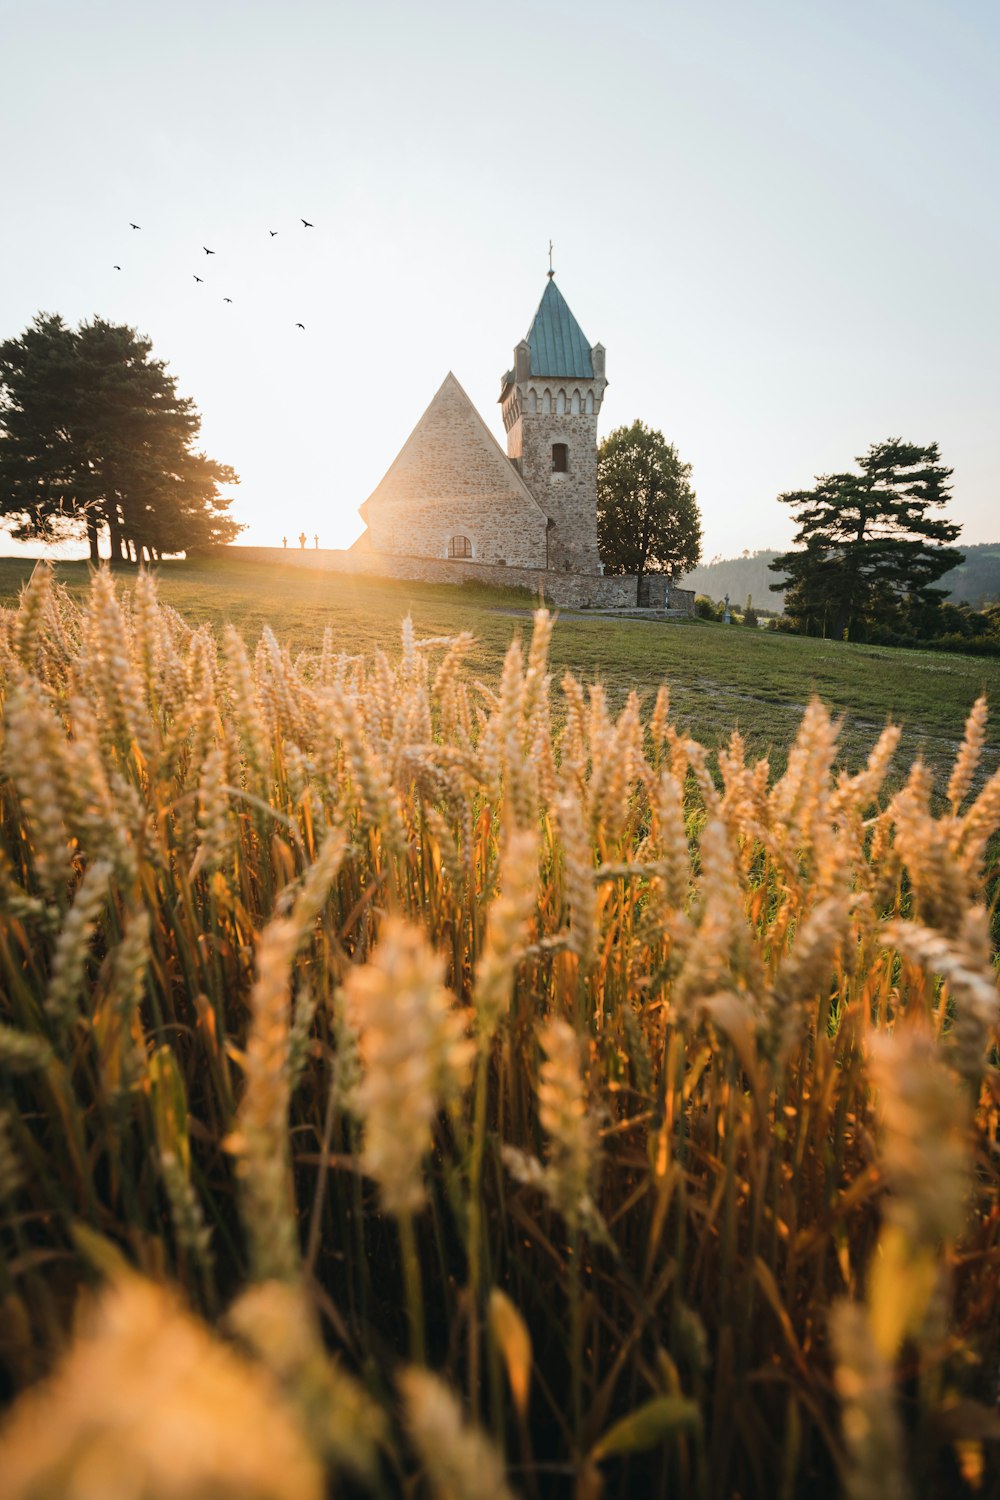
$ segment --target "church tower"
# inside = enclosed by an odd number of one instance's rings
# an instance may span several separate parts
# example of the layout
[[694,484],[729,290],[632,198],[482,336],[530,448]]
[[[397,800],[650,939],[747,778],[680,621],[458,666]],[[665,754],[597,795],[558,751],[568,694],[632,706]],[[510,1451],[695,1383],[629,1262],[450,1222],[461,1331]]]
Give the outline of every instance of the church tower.
[[597,539],[597,420],[607,382],[605,376],[605,350],[599,343],[591,347],[556,285],[550,269],[548,283],[526,338],[514,348],[514,367],[503,376],[500,400],[507,437],[507,453],[548,518],[548,567],[593,575],[601,572]]

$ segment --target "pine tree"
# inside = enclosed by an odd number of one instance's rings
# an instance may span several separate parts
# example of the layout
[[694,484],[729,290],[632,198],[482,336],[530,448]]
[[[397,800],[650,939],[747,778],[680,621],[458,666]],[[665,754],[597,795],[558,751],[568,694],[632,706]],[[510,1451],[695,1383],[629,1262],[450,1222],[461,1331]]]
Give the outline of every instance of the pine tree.
[[921,447],[892,437],[857,459],[861,474],[843,473],[819,477],[814,490],[785,493],[778,498],[798,512],[797,549],[775,557],[770,569],[788,576],[789,582],[772,585],[775,590],[785,588],[785,610],[807,631],[840,639],[861,637],[872,624],[888,622],[906,608],[932,603],[945,595],[931,585],[962,560],[962,553],[946,545],[958,537],[961,527],[935,514],[948,502],[950,470],[942,465],[937,444]]
[[151,558],[199,543],[230,540],[241,528],[225,514],[229,504],[218,487],[239,482],[233,470],[193,450],[201,419],[191,399],[180,397],[162,361],[151,359],[152,344],[130,328],[96,319],[73,330],[58,316],[39,315],[21,337],[0,344],[0,514],[13,521],[15,537],[51,541],[86,534],[92,561],[98,561],[101,529],[107,527],[113,557]]

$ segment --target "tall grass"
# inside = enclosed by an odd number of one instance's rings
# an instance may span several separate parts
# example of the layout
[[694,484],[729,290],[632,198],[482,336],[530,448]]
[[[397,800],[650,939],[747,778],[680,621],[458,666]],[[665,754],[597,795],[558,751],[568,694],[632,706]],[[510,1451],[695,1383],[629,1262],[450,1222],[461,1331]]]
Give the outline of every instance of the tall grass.
[[837,771],[837,724],[811,703],[779,778],[734,736],[716,760],[671,727],[667,692],[611,717],[600,687],[548,676],[549,615],[539,612],[528,648],[512,644],[498,682],[472,682],[463,666],[470,638],[403,639],[400,652],[367,660],[338,651],[330,635],[294,659],[267,630],[251,655],[235,631],[218,643],[159,604],[146,576],[124,600],[101,573],[81,609],[39,567],[15,610],[0,615],[3,718],[0,861],[0,1356],[15,1402],[0,1444],[7,1495],[317,1496],[328,1482],[375,1494],[741,1496],[959,1494],[987,1481],[1000,1350],[997,1005],[988,897],[990,841],[1000,823],[1000,773],[982,783],[986,704],[974,706],[949,785],[939,791],[920,762],[891,799],[881,793],[899,734],[888,726],[856,776]]

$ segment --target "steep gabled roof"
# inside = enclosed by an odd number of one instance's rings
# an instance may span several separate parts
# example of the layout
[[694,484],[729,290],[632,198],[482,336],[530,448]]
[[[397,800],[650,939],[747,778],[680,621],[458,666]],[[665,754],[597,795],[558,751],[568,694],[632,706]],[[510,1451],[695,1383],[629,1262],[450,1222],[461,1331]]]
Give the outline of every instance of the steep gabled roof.
[[530,372],[532,376],[583,378],[592,379],[594,375],[590,345],[554,281],[550,278],[527,336],[531,352]]
[[401,486],[405,494],[407,473],[419,474],[428,448],[436,450],[454,476],[454,494],[460,493],[466,483],[466,460],[457,433],[486,453],[497,488],[526,503],[541,516],[545,514],[534,495],[510,460],[454,375],[450,371],[376,489],[358,509],[367,521],[367,508],[374,500],[397,497]]

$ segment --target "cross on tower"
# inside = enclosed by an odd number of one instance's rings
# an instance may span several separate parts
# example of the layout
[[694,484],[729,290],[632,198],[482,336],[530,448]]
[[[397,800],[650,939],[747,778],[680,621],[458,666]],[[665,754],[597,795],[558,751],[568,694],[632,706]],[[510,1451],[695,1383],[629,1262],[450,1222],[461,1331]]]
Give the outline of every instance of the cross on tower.
[[548,275],[549,279],[554,278],[554,271],[552,265],[553,243],[550,238],[548,247],[549,263],[550,261]]

